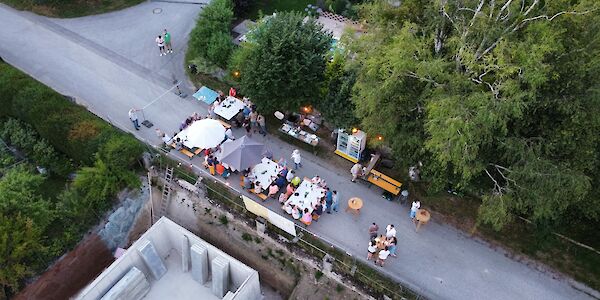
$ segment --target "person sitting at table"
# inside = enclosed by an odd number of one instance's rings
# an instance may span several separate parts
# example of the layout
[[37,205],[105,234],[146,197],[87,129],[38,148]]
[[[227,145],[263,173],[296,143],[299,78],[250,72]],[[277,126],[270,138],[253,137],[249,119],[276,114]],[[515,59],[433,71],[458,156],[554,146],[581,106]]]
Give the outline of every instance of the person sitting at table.
[[323,207],[321,202],[319,202],[313,207],[312,218],[313,220],[318,221],[323,212]]
[[295,174],[294,170],[289,170],[287,174],[286,175],[286,180],[289,182],[291,182],[295,176]]
[[[287,160],[285,158],[281,157],[278,161],[278,165],[282,168],[282,175],[285,176],[287,175]],[[285,174],[283,174],[283,170],[286,170]]]
[[286,180],[283,176],[279,175],[275,181],[275,184],[279,187],[277,188],[282,189],[286,184]]
[[316,184],[320,184],[322,180],[318,175],[316,176],[311,179],[311,183]]
[[175,145],[175,149],[178,151],[182,149],[183,149],[183,143],[180,138],[176,138]]
[[286,197],[289,197],[294,193],[295,189],[291,183],[287,185],[286,190]]
[[281,172],[280,170],[279,175],[280,175],[285,179],[288,173],[288,171],[287,167],[283,166],[283,168],[279,163],[278,161],[278,164],[281,168]]
[[256,181],[254,185],[255,186],[254,191],[254,193],[258,194],[262,193],[262,187],[260,181]]
[[288,198],[289,197],[285,194],[287,193],[281,193],[279,197],[279,202],[282,203],[286,202]]
[[201,120],[203,118],[196,112],[194,112],[191,117],[193,121]]
[[295,205],[293,205],[291,213],[292,217],[296,220],[298,220],[300,217],[301,216],[300,211],[299,211],[297,206]]
[[226,179],[230,176],[231,172],[229,168],[230,167],[225,167],[222,174],[222,177]]
[[301,181],[300,177],[297,176],[293,178],[291,182],[294,187],[298,187],[300,185]]
[[185,121],[186,127],[190,125],[193,121],[193,118],[192,117],[188,117]]
[[172,143],[172,138],[168,135],[166,133],[162,133],[161,136],[161,138],[164,144],[168,146],[169,145]]
[[275,198],[275,196],[279,190],[279,187],[275,184],[271,184],[269,188],[268,195],[266,196],[270,197]]
[[285,213],[292,214],[293,207],[290,200],[287,200],[283,202],[282,207],[283,210],[287,212]]
[[303,214],[301,218],[302,223],[303,223],[308,226],[309,225],[312,223],[312,217],[310,213],[309,212],[308,208],[305,208]]
[[225,171],[225,168],[222,163],[216,162],[216,166],[215,169],[217,174],[221,176],[223,176],[223,175]]
[[247,175],[243,177],[243,188],[248,190],[252,188],[252,181],[249,176],[250,175]]

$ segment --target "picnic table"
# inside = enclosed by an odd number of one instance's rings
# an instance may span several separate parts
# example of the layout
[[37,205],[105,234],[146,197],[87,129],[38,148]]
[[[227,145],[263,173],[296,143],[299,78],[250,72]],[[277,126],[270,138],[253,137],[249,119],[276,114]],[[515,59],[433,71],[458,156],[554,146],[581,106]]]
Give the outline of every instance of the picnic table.
[[[303,211],[306,207],[309,211],[312,214],[313,208],[325,195],[325,189],[314,183],[313,184],[311,181],[304,179],[294,193],[289,197],[290,204],[298,206],[299,209]],[[294,195],[298,192],[298,196]]]
[[218,115],[229,121],[239,113],[246,105],[240,100],[232,96],[228,96],[225,100],[221,102],[218,106],[214,108],[214,112]]
[[267,190],[271,184],[277,177],[278,173],[280,172],[281,168],[277,163],[267,158],[263,157],[261,163],[255,165],[251,172],[255,178],[255,183],[260,181],[260,185],[263,190]]

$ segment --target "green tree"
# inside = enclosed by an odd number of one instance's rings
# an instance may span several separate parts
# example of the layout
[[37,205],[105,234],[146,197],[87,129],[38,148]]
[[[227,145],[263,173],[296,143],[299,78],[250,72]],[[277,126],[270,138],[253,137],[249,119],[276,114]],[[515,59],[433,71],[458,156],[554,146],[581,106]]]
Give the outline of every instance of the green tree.
[[260,109],[269,112],[277,110],[298,110],[300,106],[315,103],[319,96],[319,86],[322,81],[325,69],[326,55],[331,43],[331,35],[323,32],[322,27],[310,17],[305,23],[303,14],[295,12],[284,12],[272,17],[265,18],[252,32],[248,37],[249,41],[242,44],[240,49],[241,53],[235,56],[247,58],[240,66],[242,91],[254,101]]
[[41,196],[40,187],[44,180],[40,175],[31,173],[26,167],[21,165],[13,168],[6,173],[0,180],[0,213],[9,216],[20,214],[30,219],[43,230],[54,218],[54,214],[48,201]]
[[20,213],[8,216],[0,212],[0,267],[0,285],[6,294],[12,294],[17,292],[20,288],[22,280],[29,276],[33,275],[35,271],[34,267],[37,263],[37,258],[45,249],[41,243],[42,237],[40,228],[30,219],[23,217]]
[[393,137],[391,145],[401,165],[413,164],[418,160],[425,162],[424,177],[432,181],[434,189],[439,189],[451,182],[460,189],[483,192],[483,204],[479,214],[482,220],[500,229],[515,211],[543,224],[558,220],[569,209],[585,208],[587,217],[598,217],[600,199],[587,197],[594,192],[591,178],[598,178],[599,165],[598,152],[600,141],[596,133],[600,128],[598,87],[599,47],[597,3],[593,1],[510,1],[490,2],[473,0],[460,2],[442,1],[432,4],[417,0],[409,0],[394,8],[382,0],[365,5],[362,13],[367,18],[368,32],[353,45],[360,74],[355,85],[357,113],[367,131]]
[[188,56],[191,60],[200,57],[208,60],[214,64],[224,67],[229,58],[233,49],[231,38],[229,34],[230,30],[230,26],[233,19],[233,4],[231,0],[214,0],[202,10],[195,27],[190,34],[190,39],[188,51]]
[[317,107],[322,113],[326,120],[331,123],[337,128],[349,128],[358,124],[358,120],[354,114],[355,106],[351,99],[352,91],[356,78],[356,76],[353,70],[346,70],[345,57],[341,54],[336,54],[331,61],[327,63],[321,95],[323,100],[317,103]]

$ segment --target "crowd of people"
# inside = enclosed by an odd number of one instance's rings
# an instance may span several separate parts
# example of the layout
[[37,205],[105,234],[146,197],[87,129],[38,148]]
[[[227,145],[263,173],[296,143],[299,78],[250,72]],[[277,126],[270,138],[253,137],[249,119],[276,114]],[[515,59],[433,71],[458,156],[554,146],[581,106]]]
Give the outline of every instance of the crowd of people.
[[385,229],[385,233],[380,235],[378,232],[379,228],[376,223],[372,223],[372,224],[369,228],[370,242],[369,240],[368,249],[367,260],[375,259],[374,263],[383,267],[388,256],[397,257],[396,252],[397,245],[396,230],[393,224],[387,225]]

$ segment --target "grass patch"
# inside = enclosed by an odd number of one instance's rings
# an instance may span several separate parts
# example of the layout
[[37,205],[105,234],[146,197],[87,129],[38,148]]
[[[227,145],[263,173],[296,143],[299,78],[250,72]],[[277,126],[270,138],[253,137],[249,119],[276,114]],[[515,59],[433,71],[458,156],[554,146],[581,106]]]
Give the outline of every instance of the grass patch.
[[219,218],[219,222],[223,225],[227,225],[229,221],[227,217],[225,215],[221,215]]
[[252,235],[249,234],[245,232],[242,234],[242,238],[243,240],[249,242],[247,241],[251,241],[253,240]]
[[[72,0],[50,1],[16,0],[1,0],[1,2],[19,10],[24,10],[31,11],[37,14],[51,17],[68,18],[99,14],[119,10],[136,5],[144,1],[145,0]],[[36,4],[36,2],[48,2],[45,4]]]
[[318,281],[322,278],[323,274],[324,273],[319,270],[318,269],[315,273],[315,279]]

